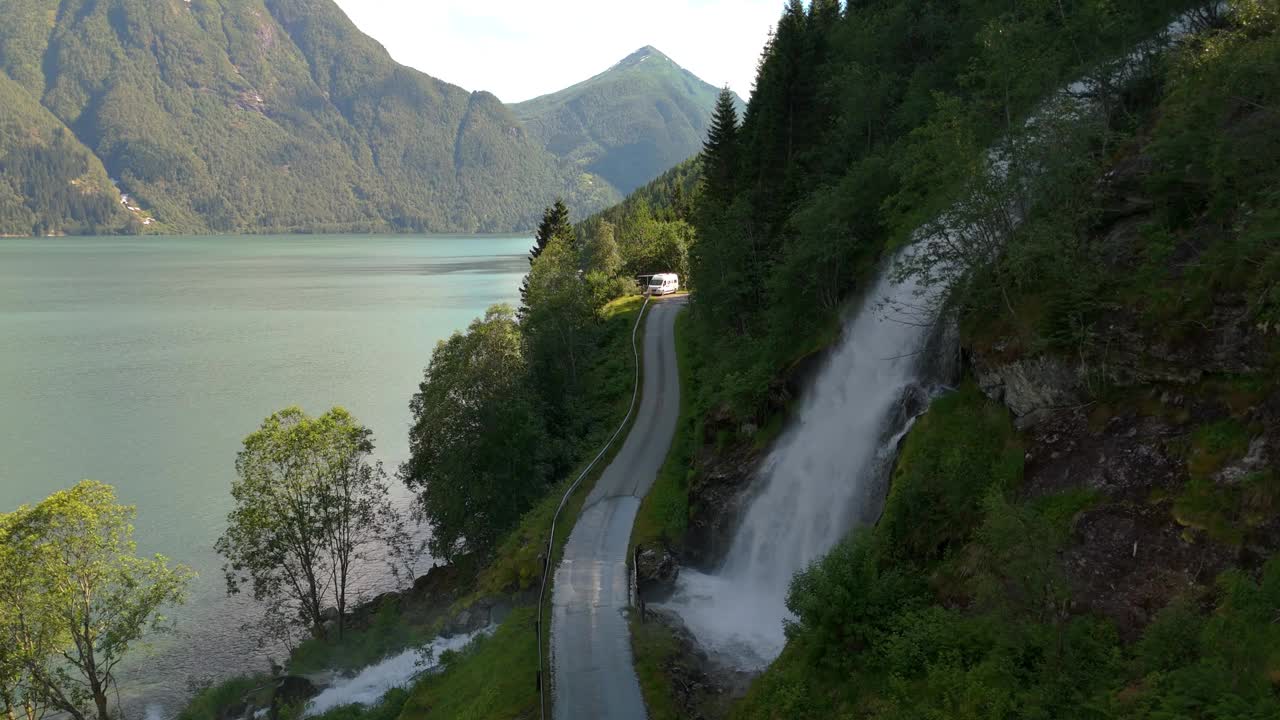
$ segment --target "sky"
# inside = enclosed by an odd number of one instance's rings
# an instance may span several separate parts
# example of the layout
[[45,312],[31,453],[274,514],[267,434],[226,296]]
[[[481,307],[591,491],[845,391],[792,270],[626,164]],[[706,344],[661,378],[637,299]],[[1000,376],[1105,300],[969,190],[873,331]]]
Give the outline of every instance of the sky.
[[505,102],[518,102],[555,91],[591,77],[644,46],[651,45],[709,83],[719,86],[727,84],[745,99],[750,94],[757,62],[771,27],[781,15],[785,0],[336,0],[361,30],[382,43],[396,61],[469,90],[488,90]]

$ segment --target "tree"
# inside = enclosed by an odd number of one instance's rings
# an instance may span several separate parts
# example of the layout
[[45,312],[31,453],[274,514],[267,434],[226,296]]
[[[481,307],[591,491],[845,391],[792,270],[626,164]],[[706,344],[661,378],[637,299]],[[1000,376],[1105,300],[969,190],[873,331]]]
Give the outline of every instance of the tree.
[[28,602],[38,592],[33,584],[34,576],[29,566],[31,558],[20,544],[12,529],[26,513],[25,509],[19,513],[0,515],[0,709],[9,720],[19,717],[35,720],[44,714],[35,683],[29,670],[28,658],[46,658],[55,655],[55,644],[51,641],[56,635],[54,619],[36,612],[41,606]]
[[[561,199],[557,199],[553,205],[545,210],[535,236],[535,246],[530,250],[529,261],[531,268],[551,242],[558,238],[572,244],[574,236],[574,232],[569,219],[569,211]],[[529,277],[522,282],[521,291],[522,304],[527,305],[527,300]]]
[[596,318],[589,287],[579,273],[576,257],[568,241],[558,236],[550,243],[534,264],[526,280],[527,292],[522,317],[522,326],[528,347],[529,360],[539,377],[549,379],[560,375],[560,380],[540,389],[550,401],[578,390],[580,361],[592,337],[590,332]]
[[411,458],[400,467],[400,480],[417,495],[420,508],[432,531],[429,545],[432,555],[448,562],[467,552],[486,553],[544,490],[549,474],[544,458],[547,442],[544,421],[528,386],[523,344],[514,310],[508,304],[491,307],[483,318],[473,322],[466,333],[457,333],[438,345],[410,406],[415,420],[410,433]]
[[228,526],[215,547],[228,560],[224,567],[228,593],[235,594],[248,582],[255,600],[267,602],[266,625],[273,634],[283,637],[290,625],[301,624],[315,637],[326,637],[326,607],[335,607],[338,636],[343,636],[353,566],[393,540],[388,536],[400,527],[381,465],[371,463],[372,432],[339,406],[313,419],[295,406],[271,415],[245,441],[236,461],[237,479],[231,487],[236,506],[228,516]]
[[593,271],[602,273],[609,278],[616,277],[622,270],[623,260],[617,237],[617,229],[613,223],[602,219],[594,219],[587,222],[578,234],[581,248],[581,265],[584,271],[589,273]]
[[80,720],[96,716],[97,720],[109,720],[108,697],[116,682],[115,670],[134,644],[148,634],[169,629],[160,609],[183,602],[192,573],[182,565],[171,567],[164,556],[138,557],[132,536],[135,508],[118,504],[112,487],[87,480],[68,490],[57,492],[34,507],[24,507],[0,521],[0,536],[4,541],[0,557],[0,640],[6,649],[0,654],[0,690],[10,715],[16,706],[31,718],[45,705]]

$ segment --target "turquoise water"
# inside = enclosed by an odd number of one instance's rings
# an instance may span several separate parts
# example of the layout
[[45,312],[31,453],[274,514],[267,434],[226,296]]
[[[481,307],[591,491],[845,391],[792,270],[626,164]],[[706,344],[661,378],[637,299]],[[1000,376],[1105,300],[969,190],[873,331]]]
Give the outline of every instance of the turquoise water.
[[87,477],[114,484],[122,501],[138,506],[137,539],[143,552],[161,552],[201,573],[188,605],[174,613],[179,633],[158,643],[129,673],[127,695],[171,712],[186,693],[187,683],[264,665],[269,654],[238,629],[256,610],[249,601],[225,598],[220,560],[211,548],[230,508],[229,491],[238,443],[271,412],[296,403],[313,415],[342,404],[374,431],[379,457],[391,472],[407,455],[408,402],[436,343],[499,302],[516,302],[531,239],[481,237],[262,236],[258,237],[0,240],[0,512],[35,500]]

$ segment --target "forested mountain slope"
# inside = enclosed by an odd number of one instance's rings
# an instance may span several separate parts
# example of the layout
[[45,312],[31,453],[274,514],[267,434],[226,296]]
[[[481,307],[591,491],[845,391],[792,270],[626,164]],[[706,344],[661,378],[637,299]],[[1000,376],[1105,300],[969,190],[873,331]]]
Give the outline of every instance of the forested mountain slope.
[[[0,3],[0,89],[9,100],[0,109],[0,167],[11,190],[0,203],[0,233],[123,228],[129,219],[118,211],[62,214],[15,172],[23,155],[41,150],[69,157],[65,164],[79,166],[77,143],[53,147],[49,128],[54,117],[96,156],[129,195],[166,230],[223,232],[352,229],[459,231],[503,231],[533,227],[542,208],[558,194],[585,211],[616,198],[607,187],[548,153],[492,94],[468,92],[394,63],[381,46],[360,32],[330,0],[252,0],[227,4],[203,0],[5,0]],[[101,173],[78,186],[91,197],[108,197]],[[99,163],[85,159],[91,176]]]
[[541,140],[551,152],[569,159],[585,171],[602,177],[622,194],[630,193],[673,166],[698,153],[719,90],[700,79],[653,47],[644,47],[598,75],[564,90],[511,106],[514,112],[525,122],[530,132]]

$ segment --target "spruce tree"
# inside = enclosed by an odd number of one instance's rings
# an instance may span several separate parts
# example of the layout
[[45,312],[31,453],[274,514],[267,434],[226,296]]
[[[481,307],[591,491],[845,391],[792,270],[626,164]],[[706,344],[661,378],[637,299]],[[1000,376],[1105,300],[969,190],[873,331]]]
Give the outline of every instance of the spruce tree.
[[734,192],[738,153],[739,120],[734,94],[725,86],[718,97],[707,139],[704,143],[703,156],[706,199],[718,205],[726,205],[731,199]]

